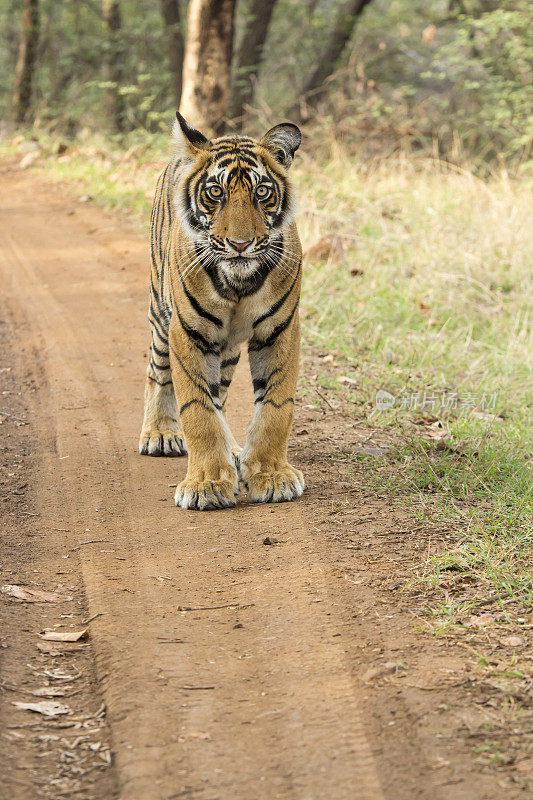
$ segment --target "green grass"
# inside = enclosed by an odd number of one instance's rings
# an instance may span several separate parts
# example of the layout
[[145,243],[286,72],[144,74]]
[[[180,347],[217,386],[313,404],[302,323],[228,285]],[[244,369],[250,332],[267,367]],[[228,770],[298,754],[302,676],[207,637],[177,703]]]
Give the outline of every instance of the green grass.
[[[467,608],[492,596],[533,606],[532,442],[532,360],[531,301],[533,294],[533,181],[527,177],[511,182],[504,173],[484,182],[467,171],[430,161],[390,160],[365,169],[339,155],[321,166],[306,157],[295,172],[302,197],[300,228],[305,247],[329,237],[335,246],[331,256],[307,260],[302,301],[305,338],[321,351],[333,353],[340,373],[357,380],[357,387],[333,387],[352,399],[355,415],[365,412],[374,425],[393,429],[404,442],[391,455],[388,483],[390,491],[415,496],[425,518],[446,522],[457,530],[457,544],[445,554],[430,558],[421,576],[435,585],[470,579],[469,592],[448,593],[442,612],[455,621]],[[397,399],[391,411],[376,414],[373,401],[378,388],[389,392]],[[442,397],[454,398],[459,397],[458,408],[441,408]],[[402,397],[410,402],[419,393],[419,408],[402,409]],[[424,391],[433,404],[423,408]],[[343,256],[334,257],[340,241]],[[327,383],[318,375],[318,385],[332,385]]]
[[[455,620],[470,604],[495,597],[532,605],[533,541],[531,520],[532,396],[531,299],[533,295],[533,179],[527,175],[512,181],[504,172],[484,181],[467,171],[431,160],[393,159],[369,165],[345,156],[340,146],[320,163],[307,151],[297,161],[292,172],[300,194],[299,227],[307,257],[302,299],[304,341],[317,353],[334,355],[334,363],[316,377],[318,385],[329,397],[339,397],[350,414],[367,417],[372,425],[390,429],[399,444],[389,458],[389,490],[415,498],[426,516],[456,528],[457,543],[444,553],[430,558],[420,576],[438,586],[468,580],[476,587],[467,596],[447,591],[441,614]],[[102,137],[70,145],[64,156],[53,155],[57,143],[42,136],[37,167],[73,184],[105,206],[133,212],[146,229],[156,177],[171,151],[166,137],[135,134],[119,145]],[[434,407],[402,408],[402,397],[409,399],[418,392],[435,393]],[[397,400],[391,411],[375,414],[374,400],[377,389],[389,391]],[[471,399],[465,408],[441,408],[442,396]],[[4,156],[20,151],[20,140],[0,146]],[[358,384],[344,385],[338,378],[348,375]]]

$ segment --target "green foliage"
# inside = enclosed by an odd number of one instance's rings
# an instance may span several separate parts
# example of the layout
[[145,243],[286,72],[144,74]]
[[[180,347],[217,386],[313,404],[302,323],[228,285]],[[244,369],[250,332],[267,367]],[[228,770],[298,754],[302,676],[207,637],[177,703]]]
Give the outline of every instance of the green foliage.
[[[74,1],[40,0],[41,31],[38,61],[34,90],[34,117],[37,125],[72,136],[85,127],[94,130],[110,129],[105,112],[104,93],[112,84],[106,81],[103,66],[106,53],[110,45],[104,33],[100,0]],[[122,68],[125,80],[120,90],[126,101],[126,115],[129,128],[141,127],[154,131],[164,118],[166,127],[174,112],[174,103],[160,3],[155,0],[139,3],[134,0],[121,0],[123,26],[121,32]],[[9,116],[20,25],[20,4],[7,0],[0,0],[0,28],[8,34],[0,46],[0,112],[4,118]]]
[[[372,156],[403,149],[406,153],[418,150],[430,151],[457,163],[475,158],[488,163],[500,157],[517,163],[528,158],[531,150],[533,93],[533,20],[528,0],[503,0],[497,3],[460,2],[451,13],[450,3],[396,0],[374,0],[364,12],[336,73],[328,82],[329,92],[310,118],[318,121],[313,130],[316,136],[325,138],[325,129],[333,130],[354,152]],[[273,46],[280,48],[273,54],[282,64],[284,59],[292,65],[291,81],[301,86],[308,47],[320,53],[322,40],[331,23],[315,15],[314,22],[320,21],[318,28],[306,22],[302,3],[296,36],[308,43],[300,49],[293,47],[283,53],[282,42],[273,41]],[[279,81],[259,84],[266,103],[277,104],[280,93],[292,95],[283,70]]]
[[[533,129],[532,102],[533,25],[529,0],[371,0],[358,19],[352,39],[327,83],[327,92],[309,114],[308,130],[316,150],[329,139],[342,139],[345,147],[364,156],[380,156],[399,150],[432,152],[458,164],[476,157],[487,163],[500,158],[521,165],[530,155]],[[80,130],[109,131],[112,125],[106,114],[106,95],[112,86],[103,66],[111,44],[104,32],[100,0],[40,0],[41,31],[34,96],[35,126],[74,137]],[[301,89],[323,53],[332,31],[345,25],[344,4],[334,0],[277,0],[255,93],[256,117],[247,121],[252,134],[286,115],[298,114]],[[125,103],[126,128],[155,131],[166,128],[175,108],[160,0],[120,0],[122,27],[118,36],[122,78],[119,92]],[[9,119],[20,26],[20,0],[0,0],[0,115]],[[236,14],[237,47],[250,6],[249,0],[240,0]],[[185,28],[186,3],[181,2],[181,17]],[[242,80],[242,74],[234,74],[234,81]]]
[[529,153],[533,136],[533,31],[531,7],[527,0],[504,0],[498,7],[481,13],[477,18],[462,13],[458,18],[453,39],[437,49],[431,70],[421,76],[435,78],[450,87],[449,96],[441,105],[443,117],[448,112],[451,124],[459,134],[465,147],[489,157],[501,156],[506,159]]

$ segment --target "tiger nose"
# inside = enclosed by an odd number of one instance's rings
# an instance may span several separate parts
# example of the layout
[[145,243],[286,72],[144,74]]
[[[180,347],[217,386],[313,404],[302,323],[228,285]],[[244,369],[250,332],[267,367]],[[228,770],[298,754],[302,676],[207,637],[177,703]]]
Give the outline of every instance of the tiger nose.
[[226,240],[229,245],[236,250],[242,253],[249,246],[253,243],[254,239],[244,241],[242,240],[232,240],[228,238]]

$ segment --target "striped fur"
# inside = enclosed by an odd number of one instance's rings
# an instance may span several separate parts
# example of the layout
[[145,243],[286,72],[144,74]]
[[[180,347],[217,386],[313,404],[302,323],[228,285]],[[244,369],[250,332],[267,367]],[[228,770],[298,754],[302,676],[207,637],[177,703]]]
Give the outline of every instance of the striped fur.
[[[304,487],[303,475],[287,463],[287,443],[292,421],[298,362],[299,340],[298,308],[302,270],[301,248],[294,220],[294,197],[287,171],[301,138],[297,127],[286,123],[270,130],[259,143],[246,137],[224,137],[209,141],[179,116],[174,130],[178,151],[158,180],[151,220],[151,278],[149,317],[152,335],[145,390],[145,409],[139,448],[144,455],[189,455],[187,476],[176,489],[176,504],[189,510],[234,506],[240,476],[248,491],[249,499],[258,502],[291,500],[301,495]],[[254,389],[255,411],[243,451],[239,450],[226,421],[225,408],[228,391],[243,342],[247,342]]]

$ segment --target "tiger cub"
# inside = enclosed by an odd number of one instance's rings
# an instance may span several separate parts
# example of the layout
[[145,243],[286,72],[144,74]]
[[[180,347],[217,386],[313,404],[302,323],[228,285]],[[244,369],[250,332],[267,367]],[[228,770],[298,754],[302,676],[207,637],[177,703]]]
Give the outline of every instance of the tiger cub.
[[[173,132],[178,151],[159,178],[151,218],[151,279],[149,316],[152,338],[146,378],[144,416],[139,447],[141,455],[176,456],[188,453],[188,470],[175,495],[175,504],[184,509],[210,509],[234,506],[240,477],[252,502],[288,501],[301,496],[305,486],[302,473],[287,462],[287,445],[292,422],[299,353],[299,304],[302,264],[301,247],[294,219],[295,197],[287,172],[302,137],[298,127],[287,122],[271,128],[259,142],[236,135],[209,140],[178,113]],[[243,342],[247,342],[256,409],[241,452],[226,422],[225,409],[228,391]]]

